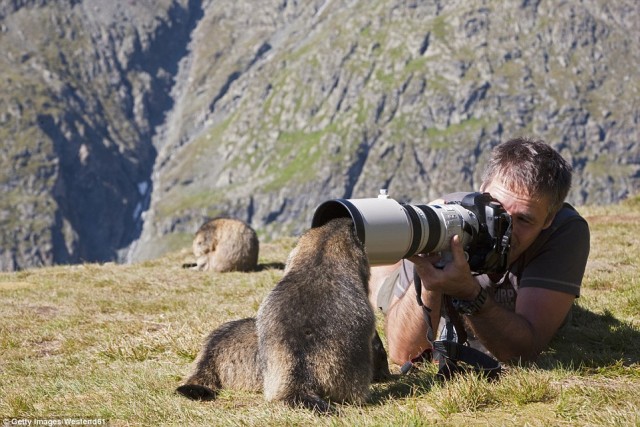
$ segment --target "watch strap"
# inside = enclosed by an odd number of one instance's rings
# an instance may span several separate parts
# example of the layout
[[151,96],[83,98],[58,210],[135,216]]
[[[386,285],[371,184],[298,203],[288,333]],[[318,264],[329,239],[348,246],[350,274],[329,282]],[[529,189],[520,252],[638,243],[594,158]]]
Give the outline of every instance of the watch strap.
[[488,292],[486,288],[480,286],[480,291],[476,297],[472,300],[463,300],[452,298],[452,304],[456,311],[464,315],[472,315],[478,312],[482,307],[485,303],[488,297]]

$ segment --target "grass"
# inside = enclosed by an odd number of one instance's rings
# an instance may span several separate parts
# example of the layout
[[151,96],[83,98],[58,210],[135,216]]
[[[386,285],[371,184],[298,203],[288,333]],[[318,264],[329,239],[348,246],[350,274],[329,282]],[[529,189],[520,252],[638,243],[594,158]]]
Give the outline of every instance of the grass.
[[181,263],[192,261],[188,248],[159,259],[131,265],[91,264],[52,267],[0,274],[0,419],[61,420],[66,417],[108,420],[110,425],[412,425],[587,425],[636,426],[640,424],[640,265],[640,198],[619,205],[581,208],[592,229],[592,250],[581,294],[571,324],[557,337],[535,366],[508,366],[501,379],[491,383],[469,374],[443,384],[434,380],[435,366],[425,366],[418,372],[372,386],[371,402],[363,407],[342,405],[339,416],[317,417],[306,411],[264,402],[259,394],[223,391],[216,401],[207,403],[191,402],[175,394],[174,389],[187,374],[206,334],[224,321],[254,315],[262,299],[282,275],[282,264],[295,243],[293,238],[261,245],[260,271],[249,273],[208,274],[181,268]]

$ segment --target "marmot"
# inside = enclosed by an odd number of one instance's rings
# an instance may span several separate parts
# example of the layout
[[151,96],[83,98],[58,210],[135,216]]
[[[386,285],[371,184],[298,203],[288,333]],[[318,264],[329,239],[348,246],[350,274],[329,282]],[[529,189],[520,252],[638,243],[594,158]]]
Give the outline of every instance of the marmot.
[[262,364],[265,398],[269,401],[283,401],[293,406],[301,405],[319,412],[326,412],[331,409],[325,399],[336,402],[364,403],[368,399],[370,386],[374,373],[372,343],[376,336],[374,311],[368,300],[369,265],[362,243],[358,240],[351,219],[339,218],[304,233],[288,259],[284,276],[260,305],[256,322],[258,337],[259,360]]
[[317,229],[310,230],[302,236],[287,261],[284,277],[269,294],[259,308],[258,319],[248,318],[225,323],[209,335],[198,357],[194,373],[176,391],[189,398],[197,400],[213,400],[220,388],[254,391],[264,390],[266,400],[281,400],[293,405],[302,405],[325,413],[330,409],[323,397],[335,401],[361,403],[367,399],[371,380],[380,381],[390,378],[387,354],[375,328],[375,314],[367,298],[369,266],[362,246],[355,235],[351,221],[336,219]]
[[[258,345],[255,318],[246,318],[228,322],[222,325],[208,336],[203,347],[198,356],[195,369],[182,386],[177,387],[176,391],[184,396],[194,400],[212,400],[216,398],[219,389],[225,388],[230,389],[257,392],[261,392],[263,388],[263,381],[262,368],[258,358]],[[388,366],[388,356],[377,332],[372,340],[374,372],[373,381],[383,381],[389,379],[391,375]]]
[[256,232],[247,224],[241,220],[228,218],[218,218],[205,222],[196,233],[192,247],[196,260],[195,270],[209,270],[218,272],[241,271],[252,271],[257,269],[258,262],[259,242]]

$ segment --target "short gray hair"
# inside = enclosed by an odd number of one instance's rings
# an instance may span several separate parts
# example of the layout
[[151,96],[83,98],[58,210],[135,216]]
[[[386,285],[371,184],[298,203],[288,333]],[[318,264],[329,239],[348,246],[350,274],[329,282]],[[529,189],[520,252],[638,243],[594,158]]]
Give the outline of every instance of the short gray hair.
[[550,212],[555,214],[562,206],[571,187],[572,173],[572,166],[553,148],[543,141],[519,137],[507,141],[496,146],[492,151],[489,163],[482,176],[482,187],[486,188],[497,176],[506,185],[509,190],[521,192],[525,191],[528,195],[549,197],[550,203]]

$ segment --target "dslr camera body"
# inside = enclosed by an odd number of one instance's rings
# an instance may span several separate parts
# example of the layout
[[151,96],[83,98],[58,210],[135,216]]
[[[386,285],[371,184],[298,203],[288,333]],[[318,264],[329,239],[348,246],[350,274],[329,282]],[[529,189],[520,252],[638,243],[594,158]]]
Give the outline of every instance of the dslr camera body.
[[377,198],[349,199],[334,199],[323,202],[316,208],[312,221],[312,227],[318,227],[335,218],[346,217],[352,219],[357,236],[364,245],[371,265],[393,264],[403,258],[407,258],[416,254],[441,253],[445,260],[450,257],[450,243],[453,236],[458,235],[462,243],[471,271],[478,274],[491,273],[504,273],[507,268],[507,256],[510,245],[511,225],[511,218],[499,202],[486,193],[473,192],[465,194],[459,202],[449,202],[442,204],[410,204],[400,203],[388,197],[386,190],[381,190]]

